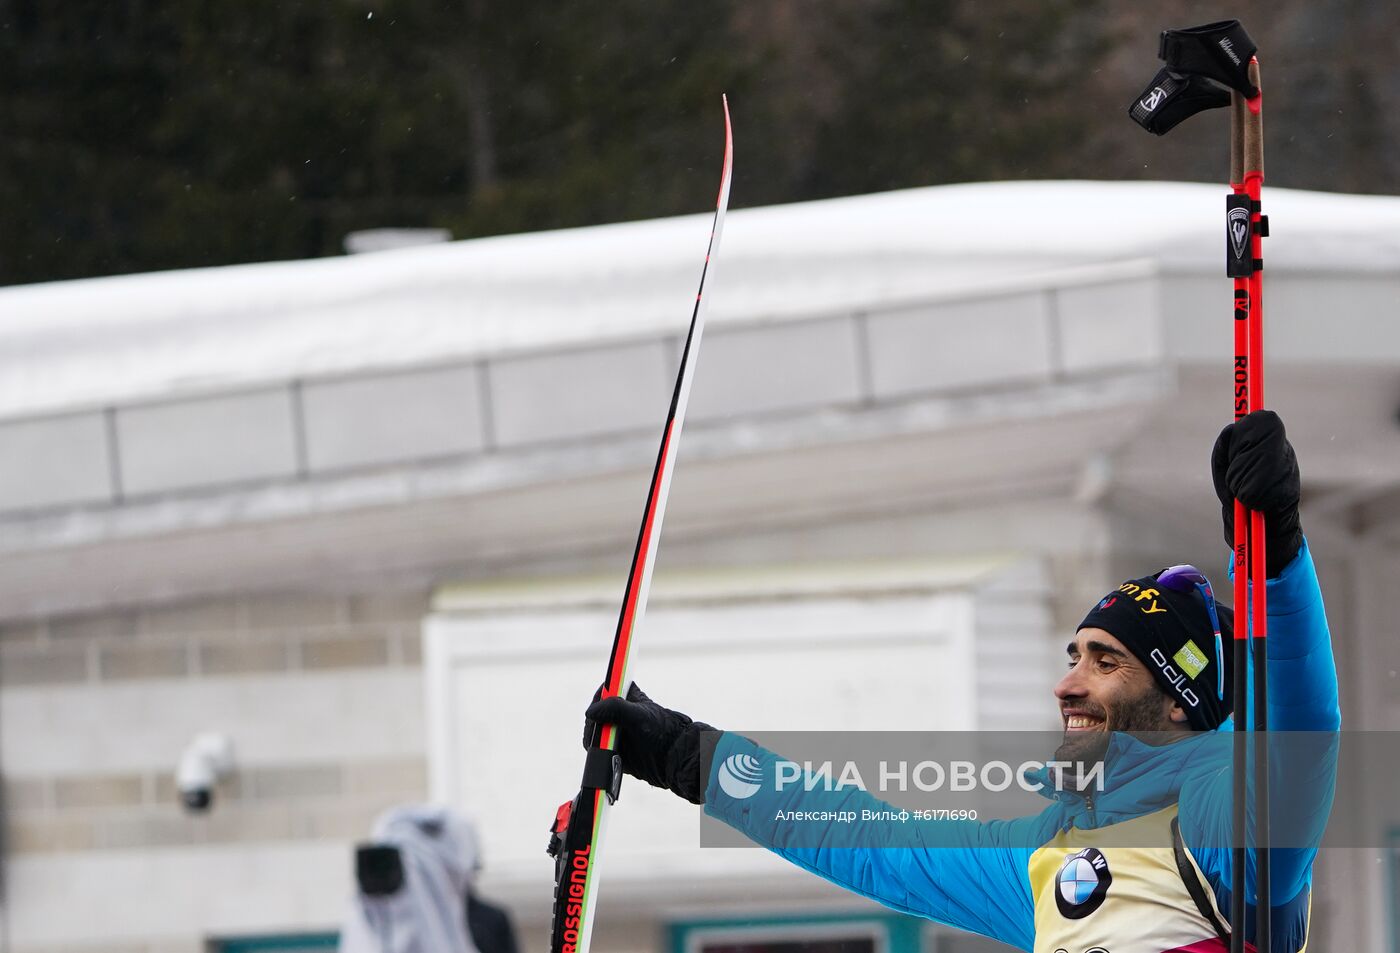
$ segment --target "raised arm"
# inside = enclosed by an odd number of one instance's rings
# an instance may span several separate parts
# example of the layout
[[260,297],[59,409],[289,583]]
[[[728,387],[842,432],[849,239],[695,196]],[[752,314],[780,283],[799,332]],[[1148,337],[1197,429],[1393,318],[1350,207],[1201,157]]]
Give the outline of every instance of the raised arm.
[[[1040,823],[1039,817],[1000,821],[894,819],[902,810],[856,787],[834,790],[794,783],[779,789],[775,783],[777,755],[734,733],[724,733],[716,746],[705,801],[706,812],[793,863],[846,888],[898,910],[1030,949],[1033,939],[1033,905],[1027,873],[1032,844],[1043,840],[1030,830]],[[760,786],[754,793],[738,798],[725,789],[720,774],[725,764],[745,764]]]
[[[1278,415],[1261,410],[1224,429],[1211,456],[1214,481],[1223,509],[1227,545],[1233,540],[1233,498],[1265,514],[1267,533],[1269,728],[1276,735],[1270,745],[1270,789],[1275,792],[1272,811],[1276,845],[1271,851],[1275,938],[1302,938],[1306,925],[1311,869],[1334,795],[1340,708],[1336,669],[1324,604],[1311,554],[1301,530],[1298,509],[1302,486],[1295,454]],[[1229,851],[1231,787],[1227,770],[1182,795],[1182,835],[1215,889],[1223,910],[1232,891]],[[1255,855],[1249,852],[1246,875],[1246,900],[1254,903]],[[1314,732],[1304,740],[1285,733]],[[1236,612],[1236,624],[1244,624],[1244,612]]]
[[[1212,476],[1220,500],[1227,546],[1233,544],[1234,499],[1264,515],[1266,531],[1268,622],[1269,727],[1271,731],[1335,731],[1341,726],[1336,671],[1321,592],[1300,523],[1301,478],[1296,456],[1279,415],[1269,411],[1257,411],[1226,427],[1217,440],[1212,455]],[[1244,624],[1243,607],[1237,607],[1237,624]]]
[[[1032,947],[1034,915],[1026,868],[1032,851],[1027,845],[1041,842],[1031,830],[1040,818],[998,821],[896,819],[901,810],[856,788],[828,790],[796,783],[780,786],[774,782],[780,757],[739,735],[718,730],[658,705],[636,689],[628,700],[608,699],[588,709],[589,718],[616,722],[624,771],[704,806],[707,813],[800,867],[896,910],[988,936],[1027,950]],[[720,776],[727,763],[732,768],[727,781]]]

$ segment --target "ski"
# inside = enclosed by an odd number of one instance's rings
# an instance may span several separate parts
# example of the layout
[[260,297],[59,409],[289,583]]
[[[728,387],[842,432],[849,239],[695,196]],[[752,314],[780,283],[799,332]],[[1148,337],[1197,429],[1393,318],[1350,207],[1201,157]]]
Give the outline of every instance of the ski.
[[[717,254],[729,199],[732,167],[732,133],[727,97],[722,97],[725,132],[723,168],[709,243],[668,415],[663,431],[600,698],[623,695],[630,686],[627,671],[634,633],[644,614],[654,562],[704,324],[706,282]],[[548,852],[556,861],[550,953],[587,953],[597,901],[598,860],[610,806],[616,801],[621,779],[621,758],[615,754],[616,728],[605,724],[587,751],[580,793],[559,807],[552,825]]]

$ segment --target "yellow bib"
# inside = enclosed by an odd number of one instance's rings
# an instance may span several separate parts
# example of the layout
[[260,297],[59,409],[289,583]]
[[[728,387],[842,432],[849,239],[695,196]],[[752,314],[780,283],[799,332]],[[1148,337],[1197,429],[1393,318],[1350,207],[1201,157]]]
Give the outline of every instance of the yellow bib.
[[[1072,829],[1062,832],[1031,855],[1028,871],[1035,907],[1035,953],[1145,953],[1225,951],[1225,947],[1210,920],[1198,908],[1184,884],[1172,846],[1171,825],[1177,814],[1176,804],[1164,810],[1094,830]],[[1163,844],[1159,847],[1122,847],[1114,844]],[[1204,883],[1198,867],[1191,860],[1192,874]],[[1204,891],[1214,910],[1213,892]],[[1216,908],[1215,915],[1223,924],[1225,919]]]

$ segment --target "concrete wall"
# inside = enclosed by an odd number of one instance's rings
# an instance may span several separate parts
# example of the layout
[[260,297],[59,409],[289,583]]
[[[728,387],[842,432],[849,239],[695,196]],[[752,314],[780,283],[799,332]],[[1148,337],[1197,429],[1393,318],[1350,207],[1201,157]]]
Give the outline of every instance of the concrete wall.
[[[419,591],[336,596],[301,591],[154,606],[122,613],[50,618],[0,628],[0,737],[3,753],[11,945],[14,953],[80,950],[200,951],[205,937],[336,927],[351,883],[350,844],[366,836],[379,810],[426,796],[418,625],[427,596]],[[197,731],[227,731],[237,747],[237,772],[217,791],[214,809],[203,817],[182,813],[173,785],[176,760]]]

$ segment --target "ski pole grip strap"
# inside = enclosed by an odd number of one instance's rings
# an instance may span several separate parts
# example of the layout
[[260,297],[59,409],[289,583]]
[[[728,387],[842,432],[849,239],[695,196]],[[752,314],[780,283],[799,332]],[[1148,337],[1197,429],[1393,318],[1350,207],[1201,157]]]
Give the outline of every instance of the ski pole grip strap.
[[1162,31],[1158,54],[1171,71],[1207,77],[1238,91],[1250,99],[1258,94],[1258,88],[1251,80],[1248,71],[1249,63],[1257,51],[1257,47],[1238,20],[1225,20],[1185,29]]
[[1231,101],[1229,91],[1207,78],[1201,76],[1176,72],[1169,68],[1162,68],[1146,88],[1134,101],[1129,109],[1129,116],[1149,132],[1158,135],[1163,135],[1187,118],[1203,110],[1228,106]]

